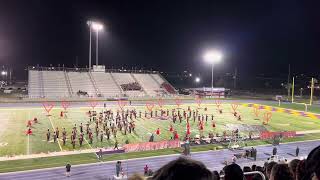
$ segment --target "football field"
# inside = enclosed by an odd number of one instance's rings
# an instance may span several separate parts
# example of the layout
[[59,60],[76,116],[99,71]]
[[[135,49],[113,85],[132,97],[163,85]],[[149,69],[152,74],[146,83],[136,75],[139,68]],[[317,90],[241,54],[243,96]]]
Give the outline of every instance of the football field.
[[[171,115],[172,110],[189,113],[188,106],[192,112],[198,110],[199,115],[204,116],[208,115],[208,119],[204,123],[203,135],[208,136],[209,133],[222,135],[225,130],[230,135],[232,130],[239,129],[241,135],[248,135],[249,132],[258,133],[265,130],[272,131],[296,131],[301,132],[320,129],[320,121],[309,117],[297,116],[282,112],[270,112],[271,116],[267,125],[262,124],[265,120],[264,114],[270,111],[262,109],[255,115],[254,108],[238,104],[235,109],[235,104],[229,103],[222,103],[220,107],[222,113],[219,112],[216,104],[203,104],[189,103],[180,105],[179,108],[175,105],[164,105],[160,108],[156,103],[152,108],[153,112],[158,111],[158,116],[151,118],[149,115],[145,118],[145,112],[149,112],[150,108],[144,105],[130,106],[125,106],[123,110],[136,110],[138,118],[134,119],[136,127],[134,132],[125,134],[119,130],[116,137],[120,147],[127,141],[130,143],[147,142],[153,133],[155,137],[155,141],[168,140],[173,136],[169,129],[171,124],[177,132],[181,141],[186,133],[186,120],[183,118],[182,122],[173,123]],[[66,152],[76,150],[80,150],[95,149],[99,147],[109,148],[113,148],[116,138],[111,135],[109,141],[104,134],[103,142],[100,142],[100,136],[96,137],[94,132],[93,144],[89,144],[87,135],[84,136],[84,143],[81,148],[77,140],[75,149],[73,149],[70,139],[72,129],[75,125],[78,129],[81,122],[84,126],[89,121],[88,112],[92,108],[88,107],[71,107],[67,109],[67,117],[60,118],[60,112],[64,110],[58,106],[52,109],[49,117],[42,106],[37,107],[27,107],[5,108],[0,108],[0,117],[1,121],[0,128],[0,156],[29,155],[42,153],[59,152]],[[46,139],[46,133],[48,129],[51,131],[51,136],[57,127],[61,132],[64,127],[67,132],[67,141],[65,146],[60,138],[55,144],[52,138],[48,143]],[[191,138],[200,134],[198,123],[198,119],[194,120],[190,117]],[[32,124],[32,135],[26,135],[27,125],[27,121],[36,117],[39,122]],[[95,108],[98,114],[104,110],[111,110],[115,112],[120,108],[116,105]],[[169,110],[170,115],[160,117],[160,109],[165,110]],[[234,116],[234,110],[241,116],[241,120]],[[160,136],[155,134],[158,127],[161,131]],[[91,123],[90,126],[93,130],[96,123]],[[140,110],[143,117],[139,118]],[[215,127],[211,126],[214,122]]]

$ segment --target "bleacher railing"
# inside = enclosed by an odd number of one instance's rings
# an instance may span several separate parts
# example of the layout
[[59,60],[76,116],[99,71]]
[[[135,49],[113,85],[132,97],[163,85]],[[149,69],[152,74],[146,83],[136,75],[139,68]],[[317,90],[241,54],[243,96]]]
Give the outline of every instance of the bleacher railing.
[[[58,67],[48,67],[32,66],[28,66],[27,69],[28,70],[49,71],[60,71],[83,72],[89,72],[89,69],[87,68],[76,68]],[[146,73],[155,74],[160,73],[157,71],[149,70],[131,69],[105,69],[105,72],[120,73]]]

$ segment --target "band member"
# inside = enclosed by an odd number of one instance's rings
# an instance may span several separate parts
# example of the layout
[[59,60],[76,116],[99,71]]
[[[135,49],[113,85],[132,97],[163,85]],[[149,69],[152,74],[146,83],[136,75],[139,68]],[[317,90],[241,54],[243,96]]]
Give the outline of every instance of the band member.
[[26,130],[26,135],[32,135],[32,131],[31,128],[28,128],[27,132]]
[[173,126],[171,124],[170,127],[169,131],[172,132],[174,131]]
[[161,135],[159,134],[161,133],[159,128],[157,128],[156,133],[157,135]]
[[59,138],[60,132],[57,126],[56,129],[56,134],[57,138]]
[[47,142],[51,141],[50,140],[50,130],[48,128],[46,136],[47,138]]

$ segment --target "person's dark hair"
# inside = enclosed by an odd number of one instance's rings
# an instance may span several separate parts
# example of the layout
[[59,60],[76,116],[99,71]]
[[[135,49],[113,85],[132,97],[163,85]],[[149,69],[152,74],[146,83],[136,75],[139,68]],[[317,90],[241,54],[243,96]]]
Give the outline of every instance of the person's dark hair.
[[288,165],[291,173],[292,173],[293,178],[295,179],[296,175],[296,172],[297,166],[300,161],[299,159],[294,159],[290,161]]
[[256,169],[256,171],[259,171],[263,173],[264,172],[263,167],[259,166],[257,166]]
[[293,180],[293,177],[290,172],[289,168],[287,164],[278,164],[274,165],[271,171],[270,178],[270,180]]
[[212,172],[213,176],[213,180],[220,180],[220,176],[218,172],[219,171],[214,171]]
[[296,173],[295,175],[296,179],[300,179],[299,180],[306,176],[307,171],[306,168],[306,160],[301,160],[298,164],[296,168]]
[[244,174],[240,166],[236,164],[231,164],[226,166],[225,165],[224,170],[225,175],[224,178],[226,180],[243,180],[244,176]]
[[149,179],[156,180],[174,180],[178,179],[191,180],[197,179],[202,180],[212,180],[213,177],[212,174],[206,167],[203,163],[191,159],[183,158],[179,157],[181,158],[179,158],[168,163],[155,172],[152,178]]
[[307,158],[306,163],[306,167],[307,173],[304,179],[309,178],[310,178],[314,172],[318,180],[319,178],[320,180],[320,146],[318,146],[310,152]]
[[252,171],[250,167],[248,166],[244,166],[243,168],[243,172],[251,172]]
[[273,166],[277,164],[277,163],[273,161],[267,164],[269,165],[266,166],[266,170],[265,174],[268,179],[270,179],[271,169],[272,171]]
[[256,165],[254,163],[251,168],[253,170],[251,171],[256,171]]

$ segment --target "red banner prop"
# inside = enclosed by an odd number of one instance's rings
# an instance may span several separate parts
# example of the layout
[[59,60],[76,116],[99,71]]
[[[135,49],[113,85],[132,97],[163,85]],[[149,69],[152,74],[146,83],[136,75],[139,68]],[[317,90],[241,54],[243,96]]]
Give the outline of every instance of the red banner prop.
[[98,104],[98,102],[96,101],[91,101],[90,100],[89,105],[93,110]]
[[146,108],[151,112],[153,109],[155,105],[154,102],[146,102]]
[[260,111],[261,110],[257,107],[253,107],[253,111],[255,116],[258,117],[259,117]]
[[296,135],[296,131],[292,131],[278,132],[272,132],[264,131],[266,132],[261,132],[260,135],[260,139],[264,140],[267,139],[272,139],[276,136],[280,136],[284,138],[288,138],[295,137]]
[[42,104],[44,108],[47,113],[48,116],[50,112],[55,105],[55,103],[53,102],[43,102]]
[[215,100],[215,103],[218,109],[220,109],[221,103],[221,101],[219,100]]
[[266,125],[268,124],[272,117],[272,113],[270,112],[265,112],[263,118],[264,119],[263,124]]
[[68,109],[70,105],[70,102],[66,101],[63,101],[62,100],[61,105],[65,111],[67,111],[67,107]]
[[237,112],[236,111],[238,107],[238,104],[233,103],[232,105],[231,103],[231,106],[233,110],[233,112]]
[[175,97],[175,102],[178,107],[179,108],[182,103],[181,99],[177,97],[176,99]]
[[123,110],[125,106],[126,106],[128,102],[120,99],[116,102],[118,103],[118,107],[122,110]]
[[202,100],[200,96],[196,96],[195,101],[198,105],[198,107],[200,107],[202,103]]
[[164,104],[164,102],[162,98],[159,98],[157,102],[159,107],[162,108]]
[[169,141],[150,142],[146,142],[133,144],[126,144],[123,146],[126,152],[136,152],[143,151],[156,150],[170,148],[176,148],[180,147],[180,141],[178,140],[171,140]]

